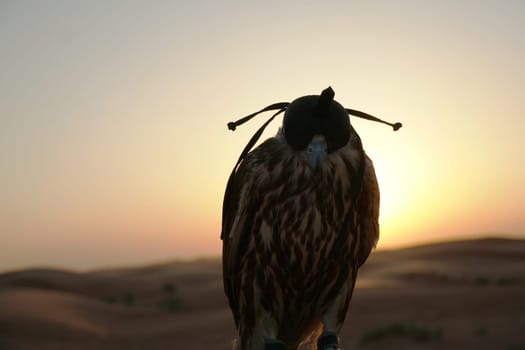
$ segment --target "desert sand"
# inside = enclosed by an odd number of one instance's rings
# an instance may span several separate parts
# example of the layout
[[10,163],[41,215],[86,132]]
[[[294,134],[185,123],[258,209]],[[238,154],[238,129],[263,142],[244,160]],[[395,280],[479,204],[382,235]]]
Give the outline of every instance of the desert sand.
[[[176,262],[135,268],[77,272],[46,269],[31,269],[0,274],[0,350],[50,349],[195,349],[231,349],[236,332],[222,289],[221,268],[219,258],[187,262]],[[525,240],[484,239],[435,244],[391,251],[375,251],[359,274],[358,282],[341,336],[343,349],[479,349],[525,350]]]

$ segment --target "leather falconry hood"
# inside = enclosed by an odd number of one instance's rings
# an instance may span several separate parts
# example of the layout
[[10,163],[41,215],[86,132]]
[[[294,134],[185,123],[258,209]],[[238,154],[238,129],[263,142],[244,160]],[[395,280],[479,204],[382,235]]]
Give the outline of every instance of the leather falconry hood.
[[346,145],[350,136],[351,128],[348,113],[343,106],[333,99],[335,94],[331,87],[322,91],[321,95],[311,95],[300,97],[290,103],[285,112],[283,122],[284,135],[289,145],[296,150],[304,150],[310,142],[314,135],[322,135],[325,137],[328,152],[332,152]]

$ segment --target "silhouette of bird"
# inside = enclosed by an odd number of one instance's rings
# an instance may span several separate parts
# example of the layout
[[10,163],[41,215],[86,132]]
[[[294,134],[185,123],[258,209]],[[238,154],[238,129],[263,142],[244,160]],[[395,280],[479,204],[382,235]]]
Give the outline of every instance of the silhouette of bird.
[[[365,113],[345,108],[334,100],[334,91],[329,87],[319,95],[302,96],[291,103],[276,103],[228,125],[232,130],[256,115],[271,110],[279,110],[256,133],[242,153],[229,178],[224,198],[222,230],[223,248],[223,277],[224,287],[239,335],[238,344],[239,350],[294,350],[314,335],[318,335],[317,346],[319,350],[334,350],[339,348],[338,334],[344,321],[355,284],[359,267],[364,263],[378,240],[379,190],[372,162],[363,149],[361,139],[350,123],[348,114],[388,124],[396,130],[401,127],[401,123],[391,124]],[[271,137],[250,152],[266,126],[281,112],[285,112],[282,126],[275,137]]]

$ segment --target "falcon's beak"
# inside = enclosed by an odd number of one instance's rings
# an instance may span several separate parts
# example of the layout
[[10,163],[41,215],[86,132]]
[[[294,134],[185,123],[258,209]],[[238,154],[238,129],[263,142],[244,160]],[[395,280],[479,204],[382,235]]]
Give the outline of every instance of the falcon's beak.
[[313,170],[316,171],[320,168],[326,156],[327,152],[327,148],[326,143],[323,136],[319,138],[315,136],[312,141],[307,147],[306,152],[307,150],[307,158],[310,165]]

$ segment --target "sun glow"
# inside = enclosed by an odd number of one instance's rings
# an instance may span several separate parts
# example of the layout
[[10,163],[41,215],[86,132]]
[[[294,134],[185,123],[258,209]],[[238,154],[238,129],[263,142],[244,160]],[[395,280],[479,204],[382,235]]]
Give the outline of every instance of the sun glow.
[[[381,193],[381,238],[378,247],[390,247],[461,236],[471,232],[506,232],[523,237],[525,197],[523,150],[522,86],[525,79],[523,60],[522,2],[500,6],[472,7],[460,2],[411,3],[409,12],[397,3],[345,2],[322,7],[302,2],[251,4],[235,1],[218,5],[166,2],[146,7],[138,2],[97,4],[61,2],[51,6],[34,2],[10,2],[0,10],[0,72],[0,116],[0,183],[5,184],[0,200],[0,246],[9,248],[0,257],[0,268],[50,263],[79,267],[100,266],[136,260],[156,260],[185,255],[219,255],[222,196],[229,173],[246,143],[263,122],[247,124],[232,135],[225,124],[275,102],[288,101],[332,86],[341,105],[405,125],[399,131],[355,118],[350,118],[375,166]],[[261,140],[276,132],[280,118],[270,125]]]

